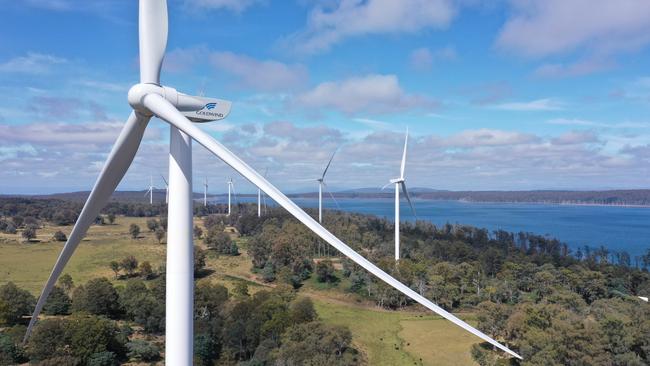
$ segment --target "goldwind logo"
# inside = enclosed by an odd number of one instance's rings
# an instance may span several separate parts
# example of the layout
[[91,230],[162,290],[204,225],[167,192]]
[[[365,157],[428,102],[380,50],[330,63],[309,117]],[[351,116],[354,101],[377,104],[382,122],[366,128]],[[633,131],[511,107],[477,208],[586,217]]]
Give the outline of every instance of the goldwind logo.
[[208,103],[204,106],[204,110],[205,109],[211,110],[215,108],[217,103],[215,102],[210,102],[212,103]]

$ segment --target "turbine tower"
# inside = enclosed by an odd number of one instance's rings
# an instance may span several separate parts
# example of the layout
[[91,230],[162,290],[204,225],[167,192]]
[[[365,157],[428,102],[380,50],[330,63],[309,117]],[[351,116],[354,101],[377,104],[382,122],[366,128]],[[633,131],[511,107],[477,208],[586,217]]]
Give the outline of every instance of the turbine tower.
[[162,178],[165,185],[166,194],[165,199],[165,203],[168,204],[169,196],[169,185],[167,181],[163,175],[161,175],[161,179]]
[[234,187],[232,179],[233,178],[229,178],[227,182],[228,186],[228,208],[227,215],[230,216],[231,212],[231,191],[234,195]]
[[400,222],[400,188],[406,197],[409,204],[414,215],[417,217],[415,210],[410,198],[405,182],[405,169],[408,138],[408,130],[407,128],[405,139],[399,178],[391,179],[388,184],[383,187],[382,190],[391,184],[395,184],[395,222],[394,226],[395,230],[395,259],[396,261],[400,259],[400,228],[399,230]]
[[146,127],[151,117],[156,116],[170,125],[168,230],[167,235],[165,365],[170,366],[187,366],[193,363],[193,294],[192,191],[192,161],[191,138],[197,142],[256,186],[321,238],[367,271],[420,304],[487,342],[515,357],[522,358],[506,347],[425,298],[372,263],[351,248],[322,226],[241,159],[192,122],[206,122],[225,118],[230,111],[231,103],[224,100],[187,95],[160,84],[160,72],[166,46],[168,33],[167,4],[165,0],[139,0],[139,13],[140,83],[133,86],[128,92],[128,101],[133,110],[126,122],[59,256],[38,300],[23,340],[27,340],[50,293],[63,270],[89,228],[114,191],[131,164],[140,144]]
[[[257,206],[257,210],[258,218],[261,217],[261,213],[262,197],[263,194],[260,188],[258,188]],[[264,178],[266,178],[268,172],[268,168],[265,169]],[[264,197],[264,203],[266,207],[266,201]]]
[[204,201],[204,206],[207,206],[207,200],[208,182],[207,177],[206,177],[203,184],[204,188],[204,198],[203,203]]

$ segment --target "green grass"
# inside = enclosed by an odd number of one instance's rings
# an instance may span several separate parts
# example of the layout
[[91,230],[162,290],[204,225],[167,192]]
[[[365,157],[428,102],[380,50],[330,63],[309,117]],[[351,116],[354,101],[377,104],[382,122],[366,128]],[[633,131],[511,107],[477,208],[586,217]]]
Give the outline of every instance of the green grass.
[[475,365],[469,352],[471,345],[478,342],[478,339],[463,331],[451,323],[439,317],[430,315],[421,315],[405,312],[395,312],[369,308],[365,306],[344,303],[325,299],[318,298],[313,300],[320,318],[327,323],[347,326],[352,332],[354,345],[366,354],[368,364],[373,365]]

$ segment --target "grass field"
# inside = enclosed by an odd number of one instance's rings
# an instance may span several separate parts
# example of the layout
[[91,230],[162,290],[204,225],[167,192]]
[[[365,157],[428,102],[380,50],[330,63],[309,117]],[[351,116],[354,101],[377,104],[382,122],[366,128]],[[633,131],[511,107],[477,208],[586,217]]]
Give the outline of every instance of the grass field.
[[[352,333],[355,346],[362,351],[369,365],[474,365],[469,352],[470,347],[479,340],[449,322],[436,316],[400,311],[388,311],[377,308],[341,290],[349,285],[345,280],[335,285],[319,284],[312,276],[299,292],[313,299],[320,318],[327,323],[348,326]],[[64,272],[71,275],[76,284],[84,283],[90,279],[102,276],[109,278],[117,284],[124,284],[124,280],[113,280],[114,275],[108,264],[114,260],[118,261],[129,255],[134,255],[140,262],[149,260],[155,269],[165,261],[165,245],[158,244],[152,233],[146,229],[146,218],[134,218],[118,217],[115,225],[92,226],[88,234],[73,256]],[[21,241],[19,235],[0,234],[0,286],[10,280],[38,296],[64,244],[50,239],[57,229],[69,234],[71,227],[46,227],[38,230],[37,241],[26,243]],[[245,281],[249,286],[249,291],[253,293],[269,285],[260,282],[250,270],[252,263],[245,250],[247,244],[244,238],[236,238],[242,254],[236,257],[219,256],[210,251],[206,259],[207,275],[199,280],[220,283],[231,289],[237,281]],[[138,224],[141,229],[140,239],[131,239],[128,232],[130,223]]]

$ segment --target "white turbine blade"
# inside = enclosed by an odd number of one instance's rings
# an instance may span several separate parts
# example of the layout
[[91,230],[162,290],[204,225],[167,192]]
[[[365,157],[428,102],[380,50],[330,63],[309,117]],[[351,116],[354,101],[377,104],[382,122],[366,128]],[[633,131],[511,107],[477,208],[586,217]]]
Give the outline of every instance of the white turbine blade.
[[146,197],[149,193],[151,190],[151,188],[149,189],[144,193],[143,197]]
[[166,187],[168,187],[168,183],[164,176],[162,174],[161,177],[163,180]]
[[140,0],[139,5],[139,37],[140,67],[141,83],[147,83],[160,84],[160,72],[166,48],[168,33],[168,25],[167,0]]
[[268,195],[291,214],[324,240],[359,265],[380,279],[410,298],[457,325],[502,350],[516,357],[522,359],[519,355],[430,301],[379,268],[344,243],[322,226],[247,164],[209,135],[194,125],[169,103],[166,99],[156,94],[148,94],[143,99],[143,104],[157,116],[184,132],[219,158]]
[[405,168],[407,149],[408,137],[408,128],[407,128],[404,145],[403,154],[401,162],[400,177],[403,181],[404,178]]
[[70,234],[42,291],[29,324],[24,340],[28,338],[33,327],[52,289],[65,266],[90,226],[106,203],[131,164],[140,144],[145,129],[150,118],[132,112],[113,147],[101,172]]
[[381,190],[383,190],[392,184],[394,183],[390,182],[388,183],[381,188]]
[[337,208],[337,209],[341,210],[341,208],[338,202],[333,195],[331,191],[327,188],[328,186],[323,181],[323,186],[324,186],[326,191],[330,196],[335,203]]
[[400,184],[403,192],[406,197],[411,209],[413,213],[417,220],[417,215],[413,204],[410,198],[410,196],[406,187],[406,185],[404,181],[403,180]]
[[327,165],[322,175],[321,180],[324,180],[326,173],[328,170],[335,155],[338,150],[338,147],[333,153],[330,159],[329,160]]

